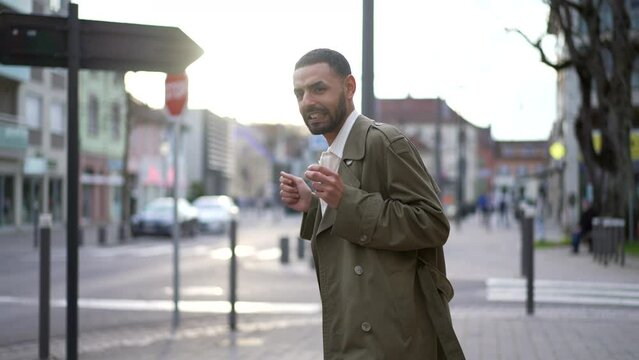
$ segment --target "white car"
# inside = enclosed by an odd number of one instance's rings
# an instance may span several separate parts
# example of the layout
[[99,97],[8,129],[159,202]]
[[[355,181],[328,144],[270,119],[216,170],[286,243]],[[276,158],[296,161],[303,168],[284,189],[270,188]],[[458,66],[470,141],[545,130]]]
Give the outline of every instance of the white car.
[[216,196],[201,196],[194,200],[193,204],[198,210],[198,220],[199,230],[203,232],[220,233],[224,233],[228,231],[230,225],[230,221],[239,215],[239,209],[235,204],[231,197],[224,195],[220,195]]

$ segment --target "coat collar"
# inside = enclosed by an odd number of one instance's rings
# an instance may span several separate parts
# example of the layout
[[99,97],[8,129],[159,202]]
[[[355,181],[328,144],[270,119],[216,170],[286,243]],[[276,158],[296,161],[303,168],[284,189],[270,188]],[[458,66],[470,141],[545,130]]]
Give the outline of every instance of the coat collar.
[[374,121],[361,114],[356,120],[347,139],[343,155],[343,160],[349,159],[350,160],[360,160],[365,156],[366,134]]

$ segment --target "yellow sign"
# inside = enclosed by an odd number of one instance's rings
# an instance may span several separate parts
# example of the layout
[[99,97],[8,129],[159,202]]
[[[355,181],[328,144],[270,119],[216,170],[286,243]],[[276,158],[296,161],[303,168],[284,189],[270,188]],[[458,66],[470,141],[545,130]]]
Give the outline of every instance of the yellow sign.
[[[630,146],[631,160],[634,161],[639,160],[639,129],[632,129],[630,133]],[[592,135],[592,141],[595,152],[598,153],[601,151],[602,141],[601,130],[593,130]]]

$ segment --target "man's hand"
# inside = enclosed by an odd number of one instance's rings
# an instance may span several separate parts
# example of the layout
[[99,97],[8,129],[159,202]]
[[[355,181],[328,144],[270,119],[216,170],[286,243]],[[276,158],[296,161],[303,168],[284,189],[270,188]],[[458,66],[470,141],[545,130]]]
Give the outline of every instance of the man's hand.
[[292,209],[303,212],[307,212],[310,207],[312,196],[313,196],[311,190],[302,178],[292,175],[282,171],[280,174],[280,194],[282,202]]
[[326,167],[318,165],[310,165],[305,173],[305,177],[311,181],[312,181],[312,186],[318,197],[326,202],[329,207],[334,208],[338,207],[343,195],[344,189],[344,185],[340,176],[336,173]]

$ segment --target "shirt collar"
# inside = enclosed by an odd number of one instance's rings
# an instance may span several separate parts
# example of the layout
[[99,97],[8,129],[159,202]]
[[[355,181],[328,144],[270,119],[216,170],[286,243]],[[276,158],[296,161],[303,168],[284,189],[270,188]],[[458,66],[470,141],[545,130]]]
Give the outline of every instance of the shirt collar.
[[359,114],[356,110],[353,110],[344,123],[335,139],[329,147],[327,151],[329,151],[336,155],[341,159],[343,157],[343,153],[346,142],[353,126]]

